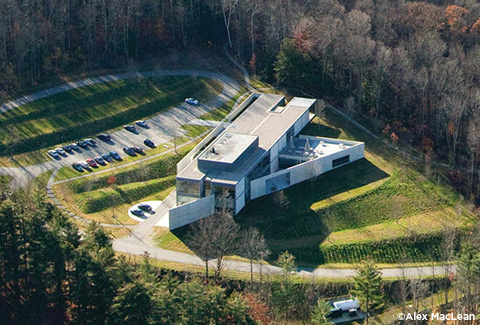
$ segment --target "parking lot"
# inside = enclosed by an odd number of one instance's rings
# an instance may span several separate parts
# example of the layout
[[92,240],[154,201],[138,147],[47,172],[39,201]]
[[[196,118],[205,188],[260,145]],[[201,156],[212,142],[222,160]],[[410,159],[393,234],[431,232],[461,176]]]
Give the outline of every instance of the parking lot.
[[[111,136],[111,140],[107,142],[101,140],[96,137],[90,137],[96,142],[96,146],[89,146],[85,148],[80,147],[78,151],[73,150],[66,153],[66,156],[59,155],[59,159],[50,157],[54,163],[63,166],[70,166],[74,163],[107,154],[111,151],[116,151],[120,156],[125,157],[126,155],[123,150],[124,147],[130,147],[135,146],[140,147],[148,153],[149,148],[143,143],[145,139],[149,139],[153,141],[157,147],[168,142],[172,142],[174,137],[179,137],[184,136],[187,132],[180,127],[185,124],[185,121],[190,121],[203,114],[207,113],[211,108],[201,104],[196,106],[185,103],[175,108],[146,120],[148,127],[142,127],[134,124],[136,131],[132,132],[122,129],[111,133],[105,132]],[[56,147],[61,148],[61,144]]]

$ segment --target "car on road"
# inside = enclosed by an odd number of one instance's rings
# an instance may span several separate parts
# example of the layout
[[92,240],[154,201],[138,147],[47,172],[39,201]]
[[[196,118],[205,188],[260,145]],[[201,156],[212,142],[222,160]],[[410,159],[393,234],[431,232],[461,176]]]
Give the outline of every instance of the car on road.
[[186,97],[185,102],[192,105],[197,105],[199,104],[198,100],[197,100],[193,98],[187,98]]
[[104,160],[108,162],[112,162],[113,160],[113,158],[108,154],[102,154],[101,156]]
[[143,143],[148,147],[153,148],[155,148],[156,147],[153,141],[149,139],[145,139]]
[[96,146],[96,143],[93,139],[89,138],[84,140],[86,141],[85,142],[89,145],[93,147]]
[[90,166],[87,162],[83,161],[78,162],[79,165],[86,170],[90,170],[89,171],[91,170]]
[[86,161],[88,165],[92,167],[97,168],[98,166],[94,159],[90,158],[89,157]]
[[110,156],[116,160],[120,160],[118,161],[122,160],[121,156],[115,151],[112,151],[108,154],[110,154]]
[[72,149],[78,151],[79,149],[79,145],[75,143],[71,143],[70,146]]
[[131,132],[136,132],[136,128],[132,125],[127,125],[123,127],[125,128],[124,129]]
[[56,148],[55,151],[59,154],[63,156],[66,156],[66,152],[61,148]]
[[69,144],[62,146],[62,149],[66,151],[67,152],[71,152],[72,150],[72,149],[71,145],[67,145]]
[[103,141],[108,142],[111,140],[111,136],[107,134],[103,133],[101,134],[100,134],[96,137],[99,139]]
[[77,162],[78,163],[73,163],[72,166],[74,169],[80,172],[83,172],[83,168],[81,164]]
[[130,210],[130,211],[133,215],[141,217],[142,216],[144,216],[144,211],[140,209],[134,209]]
[[138,120],[140,121],[136,121],[135,124],[142,127],[146,128],[148,127],[147,123],[143,120]]
[[153,208],[149,205],[145,203],[142,203],[138,205],[138,208],[144,211],[151,211],[152,209]]
[[94,159],[98,164],[102,165],[106,165],[106,164],[105,160],[101,157],[94,157]]
[[137,153],[143,153],[143,149],[140,147],[134,146],[130,147]]
[[123,151],[127,154],[131,156],[136,156],[136,154],[135,150],[131,147],[123,147]]
[[77,145],[83,148],[84,148],[88,147],[88,143],[86,141],[82,140],[81,140],[77,142]]
[[52,157],[57,159],[60,158],[59,153],[58,155],[57,151],[53,150],[49,150],[48,152],[51,157],[52,155]]

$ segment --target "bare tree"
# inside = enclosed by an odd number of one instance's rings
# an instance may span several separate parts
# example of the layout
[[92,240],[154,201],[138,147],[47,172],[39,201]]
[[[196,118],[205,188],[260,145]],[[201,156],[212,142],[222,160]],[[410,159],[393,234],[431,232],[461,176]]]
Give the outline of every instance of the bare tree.
[[208,282],[209,260],[216,258],[215,270],[215,280],[218,280],[225,265],[225,256],[232,253],[235,247],[236,241],[238,237],[239,227],[234,221],[232,215],[224,209],[213,215],[201,220],[191,226],[191,230],[188,236],[187,241],[197,255],[204,261],[205,265],[206,278]]
[[238,0],[220,0],[221,9],[223,18],[227,33],[228,41],[230,48],[233,48],[231,36],[231,19],[234,12],[238,3]]
[[319,99],[319,100],[316,101],[315,108],[315,114],[320,120],[324,115],[326,106],[324,100]]
[[250,227],[243,232],[242,239],[242,245],[243,251],[250,262],[250,266],[251,280],[253,283],[253,260],[260,260],[261,264],[263,258],[264,259],[269,252],[268,248],[266,244],[265,239],[258,229]]
[[471,154],[471,161],[470,190],[470,194],[472,194],[474,189],[474,176],[475,158],[478,153],[478,149],[480,149],[480,115],[478,111],[474,111],[473,117],[470,121],[467,132],[467,141],[470,148]]

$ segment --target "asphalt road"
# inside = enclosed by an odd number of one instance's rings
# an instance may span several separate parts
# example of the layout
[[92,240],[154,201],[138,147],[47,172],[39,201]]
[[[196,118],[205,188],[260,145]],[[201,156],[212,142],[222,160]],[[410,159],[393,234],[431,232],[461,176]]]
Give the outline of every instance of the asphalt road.
[[[124,130],[112,133],[113,144],[104,144],[99,142],[99,147],[83,151],[70,157],[37,165],[15,168],[0,168],[0,174],[6,174],[14,177],[13,186],[24,186],[34,177],[46,171],[68,165],[74,162],[109,151],[114,150],[122,153],[121,148],[126,145],[140,145],[146,136],[157,143],[172,141],[173,133],[178,131],[179,126],[189,123],[206,112],[221,105],[235,95],[239,89],[238,83],[223,75],[211,72],[192,70],[166,71],[153,71],[141,74],[145,76],[156,75],[194,75],[216,79],[223,84],[223,92],[209,103],[195,107],[184,104],[158,115],[147,121],[151,127],[150,129],[139,129],[139,135],[134,135]],[[114,240],[113,247],[116,251],[137,255],[149,253],[151,257],[172,262],[203,266],[204,262],[196,256],[167,250],[152,246],[147,242],[146,238],[172,202],[168,202],[157,207],[158,214],[153,218],[133,227],[129,236]],[[108,82],[113,80],[130,78],[139,76],[131,73],[127,74],[86,79],[45,90],[2,105],[0,108],[0,112],[12,109],[26,103],[46,97],[61,92],[95,83]],[[383,277],[420,277],[455,272],[456,267],[441,265],[433,267],[393,268],[381,270]],[[318,268],[316,269],[297,269],[297,275],[309,277],[343,278],[355,275],[355,269]],[[250,264],[245,262],[233,261],[225,261],[225,268],[230,270],[250,272]],[[262,272],[274,274],[283,272],[281,268],[270,265],[262,265]],[[252,88],[249,83],[248,73],[242,68],[248,88]],[[260,264],[254,264],[254,271],[259,272]],[[216,263],[213,259],[209,263],[213,268]]]
[[[148,138],[158,145],[172,141],[175,136],[181,136],[185,134],[185,130],[180,127],[195,120],[202,115],[214,109],[219,107],[232,98],[240,91],[240,84],[225,75],[209,71],[193,70],[163,70],[138,73],[130,73],[90,78],[47,89],[2,105],[0,113],[17,107],[23,104],[44,98],[65,91],[94,84],[108,82],[115,80],[139,77],[165,76],[170,75],[195,76],[214,79],[221,83],[223,88],[220,94],[208,102],[195,106],[184,103],[170,110],[164,111],[153,117],[146,120],[149,128],[136,127],[138,133],[133,133],[123,129],[110,133],[112,141],[108,143],[96,139],[97,147],[89,147],[57,159],[52,158],[47,162],[31,166],[11,167],[0,167],[0,174],[13,176],[12,187],[23,187],[29,184],[31,180],[40,174],[49,170],[58,169],[64,166],[71,166],[72,163],[85,160],[114,150],[125,157],[122,148],[126,146],[138,146],[146,148],[143,143],[144,139]],[[139,120],[144,119],[140,115]],[[100,166],[97,170],[102,170]]]

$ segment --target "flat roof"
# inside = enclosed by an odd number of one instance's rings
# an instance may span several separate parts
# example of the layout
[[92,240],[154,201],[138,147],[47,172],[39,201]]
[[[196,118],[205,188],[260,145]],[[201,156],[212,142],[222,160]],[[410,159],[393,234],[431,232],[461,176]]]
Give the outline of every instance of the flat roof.
[[[316,99],[299,98],[295,98],[285,105],[285,97],[281,95],[269,94],[260,94],[227,128],[222,134],[199,155],[199,159],[208,159],[228,162],[233,161],[246,150],[251,142],[247,143],[250,139],[254,139],[258,138],[258,146],[241,165],[232,172],[212,171],[204,172],[198,169],[197,158],[188,166],[177,175],[176,177],[200,180],[206,175],[210,178],[234,184],[239,181],[288,130],[305,114],[314,103]],[[227,142],[235,138],[232,142],[232,146],[221,144],[223,137],[228,134],[229,135],[235,134]],[[212,157],[210,154],[212,146],[219,153],[218,157]],[[225,151],[229,149],[233,151],[229,153]]]
[[248,135],[228,132],[224,132],[214,143],[211,147],[211,149],[206,151],[201,155],[199,159],[207,161],[211,161],[222,162],[226,163],[231,164],[249,147],[258,139],[258,136]]

